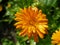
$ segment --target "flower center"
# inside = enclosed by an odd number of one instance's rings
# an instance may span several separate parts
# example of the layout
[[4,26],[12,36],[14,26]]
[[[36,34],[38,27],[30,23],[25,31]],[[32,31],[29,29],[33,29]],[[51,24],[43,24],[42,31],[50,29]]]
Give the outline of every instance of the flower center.
[[35,19],[34,20],[33,18],[29,20],[29,24],[31,25],[35,25],[36,22]]

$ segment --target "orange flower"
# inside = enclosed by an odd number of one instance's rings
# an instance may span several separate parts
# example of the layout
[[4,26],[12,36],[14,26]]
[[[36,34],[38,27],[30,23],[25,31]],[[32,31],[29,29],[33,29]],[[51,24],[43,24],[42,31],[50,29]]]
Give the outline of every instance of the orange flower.
[[44,14],[42,14],[42,10],[38,10],[36,7],[32,8],[33,7],[27,7],[29,8],[25,8],[21,10],[21,11],[16,13],[15,16],[16,16],[15,20],[18,21],[13,25],[17,26],[15,27],[20,29],[21,27],[22,29],[22,30],[19,35],[24,36],[28,35],[28,36],[30,40],[31,36],[33,36],[35,41],[36,41],[37,43],[38,39],[37,35],[39,35],[40,38],[44,38],[44,34],[48,34],[47,33],[48,24],[47,26],[48,22],[48,19],[46,19],[46,15]]
[[55,31],[55,33],[53,33],[51,40],[52,38],[52,44],[55,44],[60,45],[60,29],[59,31]]
[[0,7],[0,13],[3,9],[2,5],[1,4]]

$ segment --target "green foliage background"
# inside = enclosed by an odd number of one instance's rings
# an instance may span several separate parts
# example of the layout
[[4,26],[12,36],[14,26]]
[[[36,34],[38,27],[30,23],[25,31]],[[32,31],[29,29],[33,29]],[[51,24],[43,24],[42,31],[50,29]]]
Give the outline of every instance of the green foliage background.
[[[0,11],[0,45],[53,45],[51,43],[51,37],[53,32],[55,32],[55,30],[59,30],[60,28],[60,0],[4,0],[7,2],[3,2],[3,0],[0,0],[0,5],[2,5],[3,11]],[[39,42],[37,43],[33,41],[35,40],[32,39],[28,40],[28,37],[24,37],[18,36],[19,32],[19,30],[14,27],[15,20],[14,22],[14,20],[15,16],[14,16],[17,11],[19,11],[19,9],[26,7],[32,6],[32,7],[36,6],[37,8],[43,10],[41,11],[47,15],[48,23],[49,28],[48,29],[48,34],[44,36],[46,37],[44,39],[40,39],[39,37]],[[8,6],[7,8],[8,4],[12,5],[9,7]],[[5,14],[4,12],[5,10]],[[2,12],[3,12],[3,13],[2,14]],[[37,44],[35,44],[35,43],[36,43]]]

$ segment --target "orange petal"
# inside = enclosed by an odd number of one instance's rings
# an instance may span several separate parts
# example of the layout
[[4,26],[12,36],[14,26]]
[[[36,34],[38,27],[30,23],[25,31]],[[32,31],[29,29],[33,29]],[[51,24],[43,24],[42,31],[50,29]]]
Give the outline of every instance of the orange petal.
[[38,14],[41,15],[42,15],[42,9],[41,11],[40,9]]
[[15,23],[14,26],[19,25],[23,23],[23,21],[22,21]]
[[41,22],[39,23],[44,22],[42,23],[46,22],[47,24],[48,20],[46,19],[38,19],[38,22]]
[[44,14],[42,14],[42,18],[45,19],[46,19],[46,15]]
[[43,27],[48,28],[48,25],[42,25]]
[[24,31],[26,32],[22,35],[23,37],[27,35],[27,31]]
[[29,27],[27,31],[28,37],[31,38],[32,34],[31,27]]
[[59,45],[60,45],[60,43],[56,44]]
[[23,35],[26,34],[27,28],[25,28],[25,29],[21,31],[19,35]]
[[37,7],[33,7],[32,10],[34,10],[34,15],[37,15],[38,13],[38,8]]
[[38,30],[36,30],[38,35],[39,35],[40,38],[44,38],[44,35]]
[[18,12],[14,15],[17,17],[18,17],[22,14],[19,12]]
[[23,19],[21,18],[15,18],[16,21],[21,21]]
[[24,8],[24,10],[22,10],[22,12],[25,16],[29,17],[29,13],[27,13],[27,8]]
[[32,10],[32,7],[30,7],[28,8],[28,12],[31,18],[32,16],[33,18],[34,12],[34,10]]
[[20,28],[19,29],[23,26],[21,25],[17,25],[16,28],[16,29]]
[[59,42],[55,41],[50,42],[53,44],[57,44]]
[[37,27],[40,32],[44,34],[46,34],[45,29],[42,25],[38,25],[38,27]]
[[33,33],[35,43],[36,42],[38,42],[38,37],[36,33]]

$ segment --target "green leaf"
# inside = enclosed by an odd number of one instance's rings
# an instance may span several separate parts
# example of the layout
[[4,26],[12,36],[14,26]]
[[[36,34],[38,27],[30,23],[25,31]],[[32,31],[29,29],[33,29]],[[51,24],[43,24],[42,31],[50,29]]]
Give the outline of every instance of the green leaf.
[[55,6],[55,5],[57,1],[58,0],[40,0],[38,1],[42,4],[40,5],[51,6]]
[[36,41],[35,43],[33,39],[30,40],[30,45],[36,45]]
[[17,40],[16,45],[20,45],[20,42],[18,41]]
[[0,0],[1,3],[2,0]]

